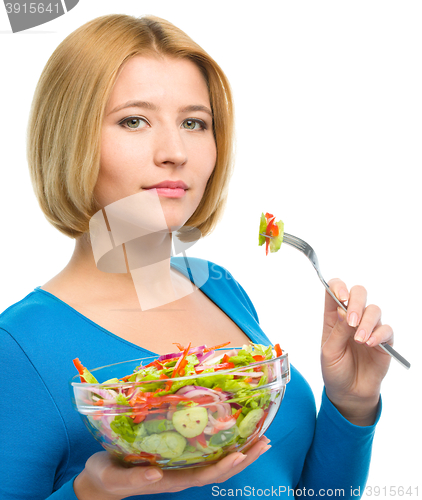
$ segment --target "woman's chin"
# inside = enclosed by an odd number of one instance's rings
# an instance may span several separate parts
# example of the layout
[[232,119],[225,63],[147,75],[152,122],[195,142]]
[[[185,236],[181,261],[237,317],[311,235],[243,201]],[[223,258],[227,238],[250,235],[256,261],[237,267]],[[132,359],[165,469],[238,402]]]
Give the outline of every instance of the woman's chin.
[[165,221],[167,222],[167,226],[169,230],[170,233],[177,233],[183,226],[184,228],[184,223],[178,222],[173,222]]

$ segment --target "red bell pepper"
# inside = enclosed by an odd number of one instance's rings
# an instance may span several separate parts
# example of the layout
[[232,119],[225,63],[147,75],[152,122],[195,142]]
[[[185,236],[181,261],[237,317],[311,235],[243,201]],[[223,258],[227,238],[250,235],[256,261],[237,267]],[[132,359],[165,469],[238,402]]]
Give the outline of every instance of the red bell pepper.
[[235,413],[234,415],[233,413],[233,417],[237,420],[237,419],[241,413],[242,412],[242,408],[239,408]]
[[263,361],[265,360],[265,356],[261,355],[257,355],[253,356],[253,358],[256,362]]
[[197,442],[198,443],[204,448],[208,446],[207,443],[204,433],[203,431],[202,433],[194,437],[190,438],[186,438],[189,444],[192,446],[196,447]]
[[145,420],[146,416],[145,414],[139,413],[140,414],[132,415],[131,414],[131,419],[132,417],[134,423],[137,424]]
[[277,357],[278,357],[282,356],[283,352],[282,353],[282,349],[281,349],[279,344],[276,344],[274,347],[274,348],[276,352]]
[[81,364],[79,358],[74,358],[73,362],[80,376],[80,379],[82,383],[98,383],[94,376]]
[[[162,365],[161,364],[158,360],[154,360],[154,361],[145,366],[145,368],[146,368],[154,366],[158,369],[162,369]],[[171,360],[167,360],[166,363],[169,361]],[[173,358],[176,359],[178,358]]]
[[147,461],[152,465],[157,465],[157,458],[159,455],[150,454],[145,452],[141,452],[138,454],[131,454],[127,455],[124,457],[124,461],[129,462],[137,462],[142,459],[142,460]]
[[[277,224],[274,224],[275,218],[276,217],[271,214],[267,212],[265,216],[267,220],[267,227],[265,233],[266,235],[275,237],[279,235],[279,228]],[[268,251],[270,242],[270,238],[266,238],[266,255],[268,255]]]
[[81,364],[78,358],[77,358],[73,360],[73,362],[77,370],[80,375],[81,382],[85,383],[86,381],[83,376],[84,371],[85,367]]
[[196,436],[196,439],[201,446],[205,448],[205,447],[209,446],[207,444],[207,442],[203,431],[200,435]]
[[195,366],[195,371],[197,374],[202,373],[205,369],[209,368],[213,368],[215,370],[213,371],[224,370],[234,368],[235,368],[235,364],[231,362],[226,362],[228,363],[224,363],[213,365],[208,366],[210,367],[200,368],[196,368]]

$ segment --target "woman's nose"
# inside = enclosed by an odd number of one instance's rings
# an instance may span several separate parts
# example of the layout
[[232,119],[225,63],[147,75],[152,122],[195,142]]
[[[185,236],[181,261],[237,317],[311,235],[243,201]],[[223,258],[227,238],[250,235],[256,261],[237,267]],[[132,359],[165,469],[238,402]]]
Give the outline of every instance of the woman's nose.
[[179,129],[166,128],[157,133],[155,149],[155,158],[154,158],[156,165],[169,165],[180,166],[187,162],[187,153],[185,145]]

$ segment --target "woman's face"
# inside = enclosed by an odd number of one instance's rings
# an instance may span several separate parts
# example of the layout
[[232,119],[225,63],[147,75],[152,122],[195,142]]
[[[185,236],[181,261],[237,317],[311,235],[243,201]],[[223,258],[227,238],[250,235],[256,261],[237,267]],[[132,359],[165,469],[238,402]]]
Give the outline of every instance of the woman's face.
[[180,228],[191,216],[201,201],[208,180],[215,166],[217,153],[213,133],[211,109],[206,82],[197,66],[187,59],[163,58],[136,56],[127,62],[121,70],[106,108],[102,127],[100,171],[94,194],[99,204],[103,207],[123,198],[138,193],[166,181],[183,183],[183,188],[156,189],[168,228]]

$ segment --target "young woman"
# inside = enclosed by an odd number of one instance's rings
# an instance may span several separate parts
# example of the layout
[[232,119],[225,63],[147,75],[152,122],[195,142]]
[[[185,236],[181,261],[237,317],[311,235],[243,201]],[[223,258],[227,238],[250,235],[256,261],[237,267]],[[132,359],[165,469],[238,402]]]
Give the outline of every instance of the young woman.
[[[293,489],[300,488],[302,497],[311,491],[342,489],[346,497],[366,482],[374,430],[380,411],[380,386],[391,359],[376,345],[385,341],[392,343],[392,329],[380,322],[381,312],[377,306],[366,306],[366,290],[360,286],[349,289],[340,279],[329,283],[339,300],[348,301],[347,318],[327,293],[324,317],[321,358],[325,386],[320,410],[316,418],[314,398],[307,383],[295,368],[281,407],[267,434],[273,444],[271,451],[265,436],[244,455],[236,452],[210,467],[177,471],[162,471],[155,467],[125,469],[113,463],[95,440],[90,438],[76,411],[72,409],[66,383],[75,374],[71,360],[79,356],[89,368],[175,350],[172,342],[213,345],[229,341],[233,347],[250,341],[267,344],[271,342],[260,328],[257,313],[243,288],[223,267],[200,259],[190,259],[188,269],[183,259],[171,256],[171,234],[180,228],[180,239],[188,242],[196,228],[204,237],[212,231],[222,214],[231,172],[233,127],[233,111],[229,84],[219,66],[183,32],[164,20],[148,17],[140,19],[124,15],[109,15],[92,20],[68,36],[55,51],[43,71],[35,94],[29,123],[28,158],[32,180],[42,211],[57,229],[76,240],[74,253],[68,265],[56,276],[0,315],[2,369],[13,383],[14,398],[0,415],[3,445],[0,487],[1,498],[110,500],[159,494],[159,498],[208,498],[234,490],[267,492],[279,496],[293,496]],[[134,273],[127,260],[127,272],[104,272],[98,268],[90,238],[90,221],[95,214],[133,196],[151,201],[155,218],[164,221],[168,231],[153,231],[135,249],[143,263]],[[193,278],[206,268],[208,278],[198,289]],[[148,258],[160,254],[151,271]]]

